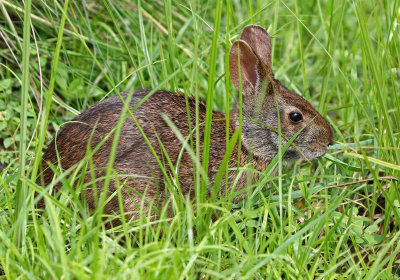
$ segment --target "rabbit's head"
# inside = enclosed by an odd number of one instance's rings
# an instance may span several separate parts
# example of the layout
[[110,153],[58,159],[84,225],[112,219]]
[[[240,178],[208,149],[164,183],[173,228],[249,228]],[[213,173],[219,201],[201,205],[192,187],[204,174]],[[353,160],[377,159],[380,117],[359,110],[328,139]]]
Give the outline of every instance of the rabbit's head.
[[[242,140],[245,148],[257,156],[271,160],[278,152],[279,139],[278,132],[278,118],[277,111],[279,111],[283,145],[302,128],[302,130],[284,155],[284,159],[296,159],[302,157],[302,153],[308,160],[323,155],[327,150],[327,146],[334,143],[334,134],[331,125],[302,97],[286,88],[278,81],[274,79],[271,66],[271,41],[269,35],[261,26],[249,25],[243,31],[239,40],[232,45],[230,52],[230,76],[233,83],[238,90],[242,89]],[[234,112],[235,118],[239,117],[238,105]]]

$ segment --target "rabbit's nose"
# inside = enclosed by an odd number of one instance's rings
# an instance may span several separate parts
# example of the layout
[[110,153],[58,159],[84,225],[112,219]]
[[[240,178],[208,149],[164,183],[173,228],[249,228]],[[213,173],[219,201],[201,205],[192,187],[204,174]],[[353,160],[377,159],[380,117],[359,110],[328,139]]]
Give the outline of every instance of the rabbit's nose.
[[334,132],[332,126],[329,125],[330,127],[328,134],[329,134],[329,140],[328,145],[333,145],[335,142]]

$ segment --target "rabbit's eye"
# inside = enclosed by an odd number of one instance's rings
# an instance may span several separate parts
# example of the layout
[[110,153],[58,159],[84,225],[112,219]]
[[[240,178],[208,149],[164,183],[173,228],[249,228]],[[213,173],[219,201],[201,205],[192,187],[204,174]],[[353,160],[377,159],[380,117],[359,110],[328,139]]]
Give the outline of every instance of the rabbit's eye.
[[289,115],[290,120],[294,123],[298,123],[302,121],[303,119],[303,118],[302,114],[301,114],[297,112],[291,112]]

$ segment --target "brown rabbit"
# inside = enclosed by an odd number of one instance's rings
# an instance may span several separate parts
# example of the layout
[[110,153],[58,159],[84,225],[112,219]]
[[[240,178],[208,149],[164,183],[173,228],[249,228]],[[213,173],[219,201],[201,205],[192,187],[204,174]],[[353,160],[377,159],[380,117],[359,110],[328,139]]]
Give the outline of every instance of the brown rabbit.
[[[271,41],[267,32],[261,26],[249,25],[243,31],[240,39],[233,44],[230,51],[230,76],[235,87],[240,90],[240,79],[242,87],[242,124],[240,165],[251,164],[260,172],[264,171],[270,162],[278,153],[278,133],[266,127],[278,128],[277,106],[279,110],[282,134],[289,139],[298,131],[305,127],[293,142],[308,159],[323,155],[334,140],[333,130],[329,123],[302,97],[290,91],[274,78],[271,66]],[[43,178],[45,186],[51,182],[53,174],[47,163],[57,164],[57,154],[63,169],[68,169],[82,160],[85,156],[89,140],[92,148],[99,147],[92,157],[96,178],[104,177],[113,140],[113,135],[100,146],[99,143],[104,139],[117,124],[123,105],[119,97],[115,96],[94,105],[63,127],[48,148],[43,157]],[[123,123],[114,161],[113,168],[120,174],[119,179],[123,183],[122,196],[124,211],[136,217],[142,200],[145,197],[145,212],[150,205],[162,204],[168,200],[165,181],[165,176],[145,140],[130,116]],[[160,141],[175,167],[182,149],[182,143],[166,122],[165,117],[169,118],[179,130],[183,137],[189,137],[195,125],[195,99],[189,99],[190,121],[189,125],[186,102],[184,95],[163,91],[157,91],[135,110],[133,114],[158,156],[164,163],[169,177],[171,169],[161,148]],[[214,111],[212,125],[208,177],[213,182],[226,151],[226,115]],[[181,156],[178,168],[180,189],[184,196],[194,197],[193,161],[186,149]],[[99,179],[96,183],[98,194],[94,193],[91,183],[85,190],[89,207],[95,208],[95,196],[100,196],[104,181]],[[236,170],[239,150],[236,146],[230,158],[228,179],[231,183],[238,174]],[[201,102],[198,106],[199,113],[201,156],[203,143],[206,106]],[[230,137],[239,125],[239,105],[237,104],[229,117]],[[107,204],[104,211],[110,213],[119,211],[118,197],[114,195]],[[151,91],[141,90],[134,93],[130,102],[131,109]],[[291,146],[284,155],[284,159],[296,159],[303,156],[295,147]],[[236,191],[243,189],[246,185],[246,171],[238,180]],[[112,178],[109,187],[109,194],[116,193],[117,182]],[[94,181],[91,175],[88,171],[84,182]],[[235,197],[236,202],[244,196],[243,192]],[[288,142],[282,137],[282,145]],[[240,78],[238,70],[240,56]],[[191,134],[195,143],[195,134]],[[221,192],[226,189],[224,183]],[[122,95],[125,100],[128,94]]]

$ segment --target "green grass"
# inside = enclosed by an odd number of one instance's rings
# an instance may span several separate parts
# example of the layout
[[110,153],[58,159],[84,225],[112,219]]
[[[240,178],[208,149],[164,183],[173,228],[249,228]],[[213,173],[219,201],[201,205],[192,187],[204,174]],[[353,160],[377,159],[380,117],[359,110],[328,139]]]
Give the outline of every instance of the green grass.
[[[337,1],[331,0],[309,1],[139,1],[32,1],[32,10],[24,16],[24,6],[18,1],[3,0],[0,4],[0,163],[3,169],[0,174],[0,279],[296,279],[400,279],[400,184],[396,179],[400,173],[400,1]],[[249,22],[261,25],[271,34],[273,47],[273,67],[277,77],[284,84],[310,101],[334,126],[337,142],[324,157],[310,163],[303,161],[283,165],[277,177],[262,176],[258,183],[249,188],[249,195],[241,203],[232,205],[230,197],[206,201],[204,187],[207,183],[200,167],[196,171],[196,197],[194,205],[183,196],[173,196],[170,201],[175,212],[171,221],[162,210],[158,221],[151,221],[145,212],[139,220],[129,221],[120,216],[121,226],[106,228],[101,206],[96,212],[88,212],[82,192],[83,183],[78,183],[77,192],[68,191],[79,174],[68,177],[55,166],[56,182],[63,182],[64,194],[56,198],[46,195],[47,205],[43,213],[34,207],[33,191],[44,191],[35,182],[43,149],[63,124],[96,102],[123,91],[144,88],[159,88],[179,92],[207,101],[207,108],[227,112],[238,98],[226,72],[227,53],[231,44]],[[163,168],[172,176],[167,185],[173,189],[176,175],[168,172],[176,167],[167,162]],[[198,144],[187,141],[186,148],[194,155],[200,155]],[[31,17],[35,33],[28,36],[29,26],[22,20]],[[77,170],[90,170],[90,157]],[[108,179],[118,175],[108,168]],[[212,123],[209,115],[206,128]],[[209,164],[203,162],[206,171]]]

